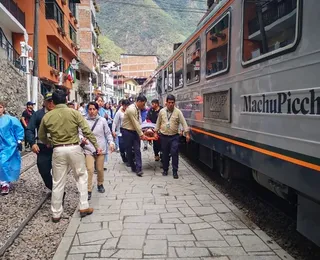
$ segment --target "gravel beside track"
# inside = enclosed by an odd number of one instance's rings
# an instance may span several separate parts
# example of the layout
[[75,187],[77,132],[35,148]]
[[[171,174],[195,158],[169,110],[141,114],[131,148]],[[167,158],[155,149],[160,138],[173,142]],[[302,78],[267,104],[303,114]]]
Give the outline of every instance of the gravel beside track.
[[[296,227],[295,216],[282,211],[280,209],[273,206],[274,203],[279,204],[283,203],[280,198],[271,193],[271,202],[265,201],[259,197],[256,191],[252,190],[241,183],[236,181],[229,183],[221,178],[220,178],[218,173],[213,173],[213,171],[193,160],[184,156],[185,159],[205,178],[216,188],[222,193],[240,210],[251,220],[265,232],[286,251],[296,259],[299,260],[320,260],[320,248],[311,242],[296,231]],[[261,185],[258,189],[260,189],[265,190]]]
[[3,232],[5,230],[0,237],[0,249],[18,228],[19,228],[21,224],[28,216],[32,211],[36,205],[38,205],[47,192],[38,173],[36,164],[35,165],[22,174],[19,180],[11,186],[10,193],[5,196],[0,196],[0,210],[3,214],[0,215],[0,228]]
[[67,194],[65,200],[64,212],[61,221],[58,223],[52,223],[51,218],[51,212],[50,207],[51,199],[48,199],[34,216],[11,246],[0,259],[3,260],[43,260],[52,259],[63,235],[67,228],[72,215],[77,207],[79,201],[79,197],[74,179],[71,173],[68,174],[66,189],[65,190]]

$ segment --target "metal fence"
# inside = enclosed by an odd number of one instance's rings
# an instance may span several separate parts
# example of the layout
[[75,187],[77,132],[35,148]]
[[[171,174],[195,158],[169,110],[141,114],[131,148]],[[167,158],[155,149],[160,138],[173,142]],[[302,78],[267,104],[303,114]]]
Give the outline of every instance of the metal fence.
[[20,57],[19,53],[14,49],[13,45],[9,42],[4,33],[2,29],[0,27],[0,47],[5,50],[7,58],[10,62],[12,62],[15,67],[21,70]]

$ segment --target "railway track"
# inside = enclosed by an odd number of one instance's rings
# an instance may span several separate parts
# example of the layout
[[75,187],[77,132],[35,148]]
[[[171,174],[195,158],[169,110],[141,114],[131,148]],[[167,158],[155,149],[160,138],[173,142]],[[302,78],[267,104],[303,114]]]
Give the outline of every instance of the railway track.
[[[10,224],[15,226],[12,228],[7,228],[1,230],[7,230],[10,234],[5,237],[5,241],[0,241],[0,258],[12,244],[33,217],[39,210],[43,205],[50,195],[51,194],[46,192],[44,196],[39,196],[39,199],[33,203],[31,210],[27,207],[21,209],[25,210],[26,215],[20,213],[21,218],[15,214],[10,214],[12,207],[18,207],[28,200],[30,195],[38,195],[36,194],[30,194],[26,193],[24,199],[15,200],[15,198],[9,196],[20,196],[19,192],[13,192],[5,197],[1,198],[5,206],[0,207],[1,211],[9,211],[9,215],[4,216],[6,219],[10,218]],[[31,153],[27,153],[22,156],[22,169],[20,174],[20,178],[18,182],[18,186],[22,186],[28,181],[34,181],[32,177],[34,172],[37,172],[35,155]],[[8,221],[4,226],[9,223]]]

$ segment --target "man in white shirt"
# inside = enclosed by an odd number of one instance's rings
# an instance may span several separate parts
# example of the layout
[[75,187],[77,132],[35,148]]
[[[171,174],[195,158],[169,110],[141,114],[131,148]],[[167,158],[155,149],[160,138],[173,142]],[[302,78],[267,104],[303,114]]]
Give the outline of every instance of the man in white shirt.
[[80,106],[78,110],[80,112],[82,116],[86,116],[86,113],[85,104],[86,103],[82,102],[81,101]]
[[117,138],[118,136],[119,144],[120,154],[124,163],[127,163],[128,161],[126,155],[125,149],[125,145],[123,141],[122,134],[120,128],[121,128],[124,116],[124,114],[127,108],[130,104],[129,100],[125,100],[122,100],[121,106],[119,110],[117,111],[112,124],[112,133],[114,138]]

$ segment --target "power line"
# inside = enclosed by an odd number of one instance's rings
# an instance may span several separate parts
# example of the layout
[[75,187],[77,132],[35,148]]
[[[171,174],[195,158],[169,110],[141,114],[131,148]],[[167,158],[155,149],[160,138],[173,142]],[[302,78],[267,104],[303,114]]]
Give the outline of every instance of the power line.
[[136,6],[148,9],[153,9],[166,11],[167,10],[179,12],[196,13],[204,13],[208,10],[204,9],[182,8],[165,8],[157,7],[150,5],[140,4],[136,4],[125,2],[118,2],[110,0],[108,0],[104,1],[110,3],[115,4],[126,5],[135,6]]

